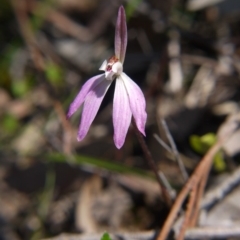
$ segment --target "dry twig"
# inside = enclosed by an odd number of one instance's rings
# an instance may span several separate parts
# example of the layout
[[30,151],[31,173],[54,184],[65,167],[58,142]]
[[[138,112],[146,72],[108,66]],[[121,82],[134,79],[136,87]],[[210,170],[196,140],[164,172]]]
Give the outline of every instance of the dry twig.
[[163,120],[162,118],[161,123],[165,131],[165,133],[171,146],[173,154],[174,154],[175,158],[176,159],[180,170],[183,177],[184,181],[187,181],[188,177],[188,175],[184,165],[181,159],[175,143],[172,136],[164,119]]
[[187,227],[192,226],[195,224],[197,217],[200,205],[200,201],[207,179],[211,166],[213,158],[223,145],[236,130],[238,127],[239,118],[239,114],[235,114],[237,115],[230,116],[224,124],[220,128],[218,132],[218,140],[208,151],[200,162],[187,182],[179,194],[173,206],[157,239],[158,240],[164,240],[166,239],[174,221],[176,217],[182,206],[183,202],[191,191],[194,191],[193,197],[196,190],[197,196],[196,194],[195,211],[192,203],[193,201],[190,196],[190,202],[188,211],[191,211],[186,214],[188,218],[192,216],[190,220],[186,219],[186,227],[184,226],[178,239],[179,240],[184,238],[185,231]]
[[240,183],[240,167],[238,167],[234,172],[223,181],[220,185],[215,188],[214,188],[208,192],[207,193],[204,197],[202,202],[201,203],[201,208],[206,208],[212,205],[216,202],[223,198],[226,194],[232,190],[236,185]]
[[[27,14],[27,0],[18,0],[20,1],[11,0],[12,4],[16,17],[17,18],[22,36],[30,52],[30,54],[36,68],[40,71],[44,71],[46,66],[45,60],[42,54],[36,37],[32,28],[30,24],[30,21]],[[65,113],[62,106],[60,102],[56,100],[52,97],[52,104],[62,124],[64,130],[63,147],[64,151],[66,154],[70,154],[71,150],[71,139],[70,132],[71,134],[70,128],[71,130],[70,124],[66,121],[65,114]],[[50,92],[54,92],[53,90]]]
[[183,203],[183,202],[189,193],[200,181],[207,167],[212,164],[212,159],[213,159],[215,155],[223,145],[223,141],[219,141],[213,145],[206,154],[197,167],[179,194],[174,204],[173,205],[171,210],[157,239],[158,240],[165,240],[180,209]]
[[[64,33],[69,35],[79,40],[84,42],[88,42],[93,40],[97,38],[106,28],[110,20],[115,13],[118,6],[117,2],[111,2],[106,6],[102,6],[102,8],[89,25],[89,27],[85,27],[77,23],[72,20],[67,16],[59,11],[54,9],[49,6],[45,6],[41,3],[35,2],[37,1],[32,0],[30,8],[31,8],[31,12],[45,19],[53,24]],[[38,11],[42,9],[45,11]]]
[[222,227],[209,227],[193,228],[186,231],[185,238],[187,240],[206,239],[213,239],[218,238],[224,239],[232,237],[238,237],[239,240],[240,234],[240,227],[238,226],[230,227],[226,227],[220,226]]

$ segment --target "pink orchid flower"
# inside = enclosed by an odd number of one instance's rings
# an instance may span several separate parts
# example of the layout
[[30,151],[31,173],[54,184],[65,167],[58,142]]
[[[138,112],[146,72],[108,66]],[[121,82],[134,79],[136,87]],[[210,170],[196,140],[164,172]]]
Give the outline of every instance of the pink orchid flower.
[[102,101],[108,89],[113,81],[116,80],[115,90],[113,104],[113,114],[114,136],[114,143],[118,149],[122,147],[125,141],[126,135],[131,122],[131,118],[133,117],[139,131],[145,136],[145,127],[147,116],[145,109],[146,105],[145,99],[143,93],[136,83],[127,76],[123,71],[123,65],[127,44],[127,29],[125,12],[123,6],[121,6],[118,12],[118,16],[116,24],[115,39],[115,56],[111,57],[108,61],[104,61],[99,70],[105,71],[105,73],[90,78],[82,87],[80,91],[70,106],[67,115],[68,118],[72,116],[83,103],[84,103],[80,125],[77,138],[79,142],[85,137],[98,111]]

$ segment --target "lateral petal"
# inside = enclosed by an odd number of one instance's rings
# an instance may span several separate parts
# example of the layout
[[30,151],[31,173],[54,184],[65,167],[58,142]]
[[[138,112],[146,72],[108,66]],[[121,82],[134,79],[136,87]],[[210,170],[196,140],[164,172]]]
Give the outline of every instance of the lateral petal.
[[127,92],[122,79],[117,77],[116,82],[113,104],[113,115],[114,135],[114,141],[117,148],[120,149],[123,145],[125,141],[126,135],[131,122],[132,113],[130,107]]
[[78,136],[78,141],[81,141],[86,135],[98,111],[102,101],[111,83],[111,81],[106,80],[102,80],[95,88],[91,88],[88,93],[85,99],[82,113],[81,122],[79,127]]
[[99,84],[103,81],[105,77],[103,76],[106,74],[102,74],[95,76],[89,79],[82,87],[78,94],[75,98],[73,102],[72,102],[70,106],[67,114],[67,118],[70,118],[77,110],[82,104],[84,101],[89,91],[92,90]]
[[131,110],[137,126],[139,131],[145,136],[145,126],[147,118],[147,114],[145,109],[146,107],[146,102],[143,93],[137,84],[129,77],[124,73],[123,72],[120,76],[123,80],[127,91],[130,105]]
[[115,54],[118,59],[123,63],[125,58],[125,54],[127,45],[127,32],[126,17],[124,9],[122,5],[119,9],[118,14],[116,25],[115,36]]

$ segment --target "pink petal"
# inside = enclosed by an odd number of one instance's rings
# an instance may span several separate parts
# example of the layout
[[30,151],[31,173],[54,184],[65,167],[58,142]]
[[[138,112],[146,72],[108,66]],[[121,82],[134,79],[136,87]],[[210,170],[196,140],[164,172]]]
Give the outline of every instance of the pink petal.
[[97,113],[103,99],[112,81],[104,80],[98,85],[94,88],[90,89],[85,99],[84,105],[82,113],[81,121],[78,133],[78,141],[81,141],[86,135]]
[[115,91],[114,95],[113,106],[113,115],[114,135],[114,140],[115,144],[118,149],[121,148],[125,141],[126,135],[131,122],[132,113],[129,105],[129,101],[126,89],[124,85],[124,83],[121,78],[117,78],[116,81]]
[[130,105],[131,110],[137,126],[139,131],[145,136],[145,127],[147,116],[147,114],[145,110],[146,106],[146,103],[145,98],[141,90],[137,84],[130,78],[124,73],[123,74],[122,72],[121,77],[123,80],[128,94]]
[[67,114],[67,118],[69,118],[74,114],[84,101],[89,91],[93,89],[105,79],[104,74],[100,74],[100,75],[95,76],[89,79],[82,87],[80,91],[73,101],[70,106]]
[[126,47],[127,45],[127,31],[126,20],[125,11],[122,5],[119,9],[118,14],[116,25],[115,36],[115,54],[118,59],[123,63],[125,58]]

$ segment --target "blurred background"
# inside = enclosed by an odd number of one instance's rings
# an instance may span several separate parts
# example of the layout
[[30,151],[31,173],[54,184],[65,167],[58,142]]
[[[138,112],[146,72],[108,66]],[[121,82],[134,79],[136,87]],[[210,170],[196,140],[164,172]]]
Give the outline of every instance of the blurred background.
[[[114,83],[107,94],[86,138],[78,143],[76,139],[81,110],[68,121],[65,115],[69,105],[87,79],[99,73],[98,69],[103,61],[113,55],[115,23],[119,6],[124,5],[127,14],[128,36],[128,44],[124,70],[142,89],[146,98],[148,118],[146,128],[146,142],[160,170],[164,173],[172,188],[172,192],[176,194],[183,186],[184,181],[172,151],[168,151],[156,140],[160,137],[168,146],[167,129],[161,124],[161,119],[165,119],[170,132],[175,142],[183,163],[190,174],[204,154],[216,141],[216,133],[226,118],[239,112],[240,86],[240,0],[174,0],[168,1],[142,0],[1,0],[0,5],[0,160],[0,240],[42,239],[64,233],[85,233],[109,231],[143,231],[161,227],[168,211],[161,199],[156,181],[144,159],[143,153],[132,128],[130,128],[124,145],[119,151],[113,144],[112,103],[114,88]],[[231,143],[225,146],[214,160],[211,179],[223,176],[239,166],[239,144],[240,137],[239,132]]]

